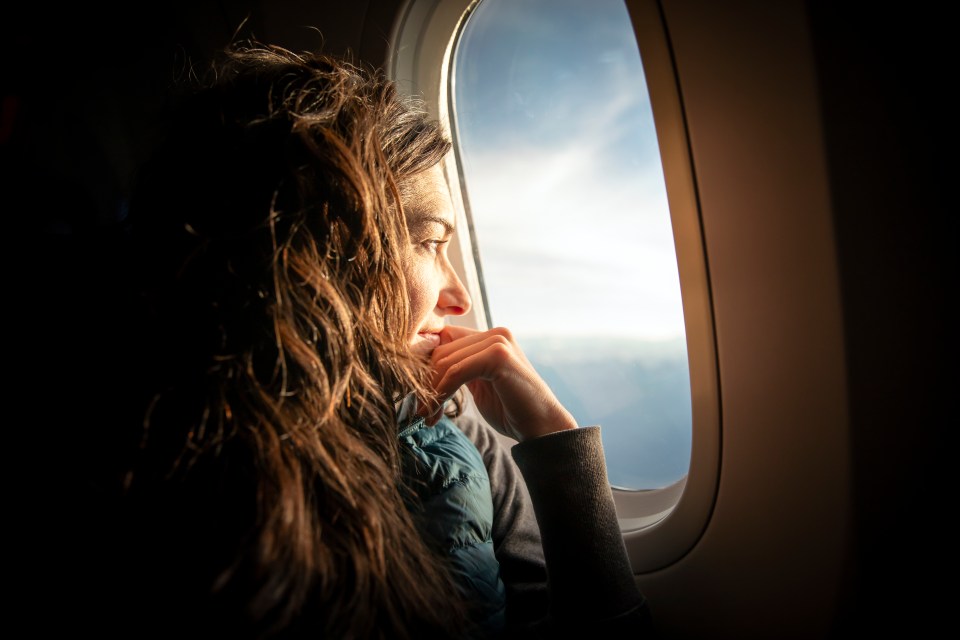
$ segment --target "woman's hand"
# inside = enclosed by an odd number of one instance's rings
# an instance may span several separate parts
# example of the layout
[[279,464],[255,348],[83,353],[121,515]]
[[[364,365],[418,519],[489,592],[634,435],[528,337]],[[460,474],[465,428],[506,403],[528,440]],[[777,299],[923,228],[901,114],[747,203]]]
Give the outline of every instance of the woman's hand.
[[520,441],[548,433],[578,427],[573,417],[561,404],[527,359],[509,331],[503,328],[481,331],[455,326],[447,326],[441,333],[441,344],[433,350],[431,358],[435,371],[433,385],[438,394],[440,405],[421,409],[429,425],[436,424],[442,414],[443,403],[452,397],[461,386],[466,385],[471,392],[483,417],[497,430]]

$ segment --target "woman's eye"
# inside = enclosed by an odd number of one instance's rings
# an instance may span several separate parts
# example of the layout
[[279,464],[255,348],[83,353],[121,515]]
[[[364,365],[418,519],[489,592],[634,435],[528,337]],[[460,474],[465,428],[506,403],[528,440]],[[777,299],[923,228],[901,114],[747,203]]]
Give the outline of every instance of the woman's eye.
[[421,243],[421,246],[431,253],[435,253],[439,252],[441,246],[447,242],[447,240],[435,239],[431,239]]

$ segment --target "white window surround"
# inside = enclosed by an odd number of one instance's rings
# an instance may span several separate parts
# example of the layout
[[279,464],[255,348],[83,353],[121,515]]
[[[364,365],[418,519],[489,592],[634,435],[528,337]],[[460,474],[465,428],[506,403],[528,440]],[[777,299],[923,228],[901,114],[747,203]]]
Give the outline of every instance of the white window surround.
[[[656,0],[626,0],[637,37],[652,104],[664,170],[679,267],[691,381],[693,433],[689,475],[667,488],[645,491],[613,490],[621,527],[635,574],[658,570],[679,560],[696,544],[709,519],[716,495],[720,455],[719,384],[710,294],[695,185],[684,119],[669,47]],[[420,97],[429,113],[449,128],[453,111],[451,62],[453,49],[467,17],[480,0],[409,0],[398,14],[392,33],[385,69],[403,92]],[[481,276],[473,258],[472,233],[458,233],[450,249],[451,261],[463,278],[475,303],[469,314],[457,319],[460,325],[489,328],[483,302]],[[472,229],[456,154],[450,154],[443,168],[451,189],[459,229]],[[456,131],[448,131],[456,144]]]

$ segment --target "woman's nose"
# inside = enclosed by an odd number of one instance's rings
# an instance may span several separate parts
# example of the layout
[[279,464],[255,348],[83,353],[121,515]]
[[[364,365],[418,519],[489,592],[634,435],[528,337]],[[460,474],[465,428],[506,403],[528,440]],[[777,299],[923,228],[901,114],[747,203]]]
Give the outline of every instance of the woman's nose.
[[442,312],[443,315],[463,315],[467,313],[471,307],[471,300],[468,292],[454,269],[448,265],[447,270],[447,280],[445,284],[441,289],[438,301],[438,307]]

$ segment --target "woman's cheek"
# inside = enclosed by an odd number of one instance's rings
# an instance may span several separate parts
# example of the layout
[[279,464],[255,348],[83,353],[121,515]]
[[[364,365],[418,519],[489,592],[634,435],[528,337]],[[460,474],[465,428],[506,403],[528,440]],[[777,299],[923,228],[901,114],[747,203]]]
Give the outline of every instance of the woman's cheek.
[[429,274],[429,267],[421,261],[413,260],[409,265],[406,281],[408,297],[410,302],[413,337],[420,328],[430,312],[435,305],[436,297],[431,295],[431,290]]

